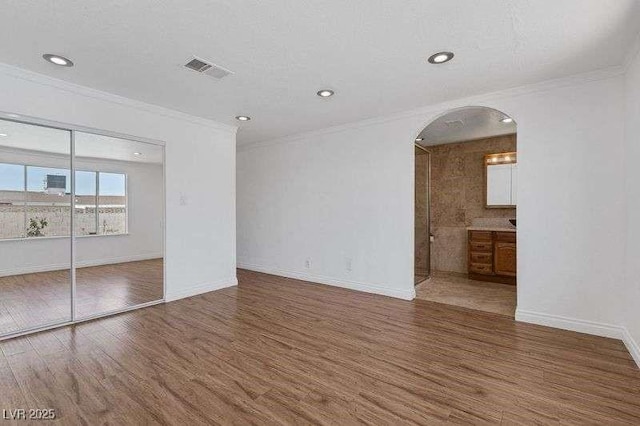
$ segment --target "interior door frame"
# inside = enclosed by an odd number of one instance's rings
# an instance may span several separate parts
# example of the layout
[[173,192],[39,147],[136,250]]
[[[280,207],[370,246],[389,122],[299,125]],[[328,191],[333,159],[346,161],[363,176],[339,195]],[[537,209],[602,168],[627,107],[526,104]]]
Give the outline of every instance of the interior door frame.
[[[71,313],[69,321],[59,321],[31,327],[0,336],[0,341],[52,329],[80,323],[96,319],[164,303],[166,302],[166,199],[166,143],[163,141],[84,126],[50,120],[7,112],[0,111],[0,119],[17,123],[45,127],[70,132],[70,163],[71,197],[70,209],[71,213],[70,222],[70,281]],[[77,132],[92,134],[154,145],[162,148],[162,245],[163,267],[163,293],[161,299],[99,313],[78,319],[76,309],[76,266],[75,251],[76,239],[74,222],[75,212],[75,136]],[[126,213],[128,218],[128,208]]]

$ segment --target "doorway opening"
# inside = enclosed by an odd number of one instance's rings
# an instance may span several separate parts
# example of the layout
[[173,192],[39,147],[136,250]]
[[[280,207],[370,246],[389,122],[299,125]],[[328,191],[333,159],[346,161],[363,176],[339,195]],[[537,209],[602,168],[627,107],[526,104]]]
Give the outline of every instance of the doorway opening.
[[517,207],[517,126],[513,118],[502,112],[491,108],[471,106],[448,111],[434,120],[421,131],[415,141],[415,194],[414,217],[415,247],[414,280],[417,298],[477,310],[510,316],[515,316],[517,281],[516,211]]

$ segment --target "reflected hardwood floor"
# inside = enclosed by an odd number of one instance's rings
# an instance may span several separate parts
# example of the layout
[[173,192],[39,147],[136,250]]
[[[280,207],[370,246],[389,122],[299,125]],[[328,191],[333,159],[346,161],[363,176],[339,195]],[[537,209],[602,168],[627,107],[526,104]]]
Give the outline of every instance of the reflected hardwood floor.
[[430,278],[416,286],[416,295],[418,299],[458,306],[476,310],[504,315],[514,318],[516,307],[516,286],[512,285],[471,280],[461,274],[434,271]]
[[[77,314],[81,318],[163,298],[163,259],[148,260],[82,268],[78,268],[76,274],[76,292]],[[48,323],[68,321],[70,317],[70,272],[65,270],[0,277],[0,335]]]
[[514,322],[506,317],[417,300],[411,302],[241,270],[238,286],[115,316],[0,343],[0,407],[39,407],[56,409],[60,424],[389,424],[640,424],[640,372],[620,341]]

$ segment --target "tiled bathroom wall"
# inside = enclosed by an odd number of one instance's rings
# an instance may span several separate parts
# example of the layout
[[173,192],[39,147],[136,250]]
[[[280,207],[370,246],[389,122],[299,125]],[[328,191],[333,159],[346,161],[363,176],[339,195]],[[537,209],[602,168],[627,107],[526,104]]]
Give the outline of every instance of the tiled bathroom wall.
[[427,147],[431,154],[431,232],[434,236],[431,255],[431,270],[467,273],[467,237],[466,228],[477,218],[515,218],[515,209],[485,209],[484,190],[484,154],[516,151],[516,134],[464,142]]

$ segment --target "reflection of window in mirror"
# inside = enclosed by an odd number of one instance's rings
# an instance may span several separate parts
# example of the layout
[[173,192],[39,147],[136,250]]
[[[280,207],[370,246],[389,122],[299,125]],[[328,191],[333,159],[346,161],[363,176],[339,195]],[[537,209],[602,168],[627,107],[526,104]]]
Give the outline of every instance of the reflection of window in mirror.
[[[0,239],[70,236],[70,188],[71,184],[70,173],[68,169],[35,166],[23,164],[0,163]],[[127,207],[126,174],[78,170],[75,174],[75,213],[74,224],[77,236],[127,234]]]
[[506,152],[486,155],[484,160],[485,170],[485,186],[486,202],[485,204],[487,208],[515,208],[517,204],[517,152]]
[[119,173],[101,173],[99,175],[99,188],[98,221],[98,232],[101,235],[118,234],[123,234],[127,232],[126,192],[126,175]]
[[22,238],[26,235],[25,212],[25,170],[23,165],[14,164],[0,163],[0,239]]

